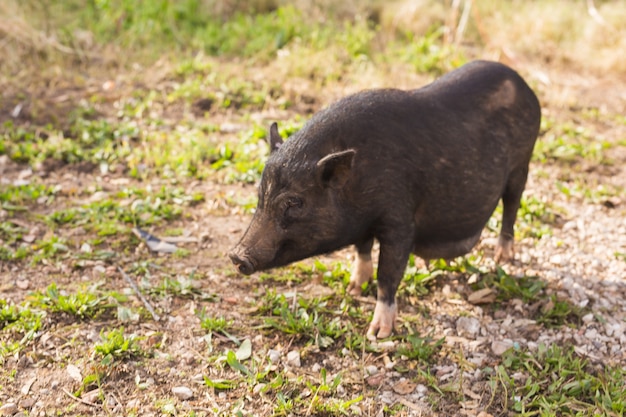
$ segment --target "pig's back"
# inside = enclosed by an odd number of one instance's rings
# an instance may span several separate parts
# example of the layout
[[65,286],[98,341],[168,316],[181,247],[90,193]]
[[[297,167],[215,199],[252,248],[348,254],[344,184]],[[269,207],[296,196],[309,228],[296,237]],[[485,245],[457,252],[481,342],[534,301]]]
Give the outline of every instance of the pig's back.
[[[471,240],[481,231],[499,201],[509,176],[514,170],[527,168],[539,128],[540,108],[535,95],[517,73],[503,65],[479,61],[447,75],[421,89],[406,91],[391,89],[365,91],[343,99],[316,115],[301,132],[300,144],[307,155],[327,153],[349,148],[356,149],[353,189],[367,190],[371,210],[393,210],[410,212],[415,223],[417,239],[434,244],[441,235],[451,241]],[[422,243],[416,240],[416,248]]]

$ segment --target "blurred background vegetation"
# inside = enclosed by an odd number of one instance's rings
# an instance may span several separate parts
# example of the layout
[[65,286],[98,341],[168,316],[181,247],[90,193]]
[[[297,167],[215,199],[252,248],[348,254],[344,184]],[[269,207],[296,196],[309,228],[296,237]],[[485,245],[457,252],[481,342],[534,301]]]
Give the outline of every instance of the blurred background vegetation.
[[[434,46],[460,45],[477,55],[484,51],[537,59],[599,70],[626,70],[626,63],[619,51],[626,51],[626,8],[621,0],[513,0],[508,1],[490,0],[398,0],[394,1],[372,0],[356,1],[306,0],[221,0],[87,0],[4,0],[0,6],[0,34],[3,59],[0,64],[3,71],[17,71],[24,66],[54,59],[76,63],[100,63],[123,65],[139,60],[146,63],[161,57],[183,57],[201,53],[213,56],[251,58],[264,62],[275,59],[278,51],[305,48],[310,52],[325,51],[333,45],[341,47],[340,58],[374,58],[381,54],[393,58],[399,47],[405,60],[418,59],[407,55],[427,52]],[[418,70],[429,69],[417,66]]]
[[[219,168],[233,163],[233,153],[251,155],[235,177],[253,183],[262,165],[263,150],[257,149],[255,140],[262,139],[269,119],[283,120],[283,134],[296,130],[307,116],[342,95],[365,88],[382,87],[415,88],[471,59],[482,58],[504,61],[519,70],[537,90],[544,106],[571,106],[569,96],[559,94],[572,85],[586,85],[588,78],[623,77],[626,72],[626,3],[622,0],[395,0],[334,1],[330,0],[179,0],[3,0],[0,5],[0,153],[39,169],[45,161],[88,162],[113,166],[117,161],[134,176],[155,174],[207,176],[202,167],[207,160]],[[233,131],[223,123],[245,123],[252,128],[250,135],[223,144],[224,135],[205,144],[206,133]]]

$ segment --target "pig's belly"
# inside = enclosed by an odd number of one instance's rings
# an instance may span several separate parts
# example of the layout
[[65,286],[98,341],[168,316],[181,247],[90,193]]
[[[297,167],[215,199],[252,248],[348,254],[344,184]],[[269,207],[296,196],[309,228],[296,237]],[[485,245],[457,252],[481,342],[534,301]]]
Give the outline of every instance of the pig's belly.
[[495,198],[488,201],[483,201],[477,204],[472,204],[468,202],[452,202],[442,207],[468,207],[462,212],[441,210],[441,206],[435,207],[425,207],[425,210],[416,212],[416,232],[414,240],[414,253],[425,259],[443,258],[448,259],[464,255],[471,251],[480,238],[482,231],[495,208],[499,198]]
[[467,254],[475,245],[478,241],[481,235],[482,229],[477,233],[463,239],[444,241],[426,241],[420,240],[416,241],[413,252],[420,257],[424,259],[437,259],[441,258],[448,259],[455,258]]

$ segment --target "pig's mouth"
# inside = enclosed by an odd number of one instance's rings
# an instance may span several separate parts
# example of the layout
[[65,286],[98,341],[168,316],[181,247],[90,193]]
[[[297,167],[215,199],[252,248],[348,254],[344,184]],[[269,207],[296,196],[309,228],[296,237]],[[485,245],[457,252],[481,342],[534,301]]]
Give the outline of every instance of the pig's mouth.
[[[285,265],[295,260],[304,258],[289,256],[289,248],[294,245],[292,241],[285,241],[279,246],[278,250],[273,253],[273,256],[268,253],[263,254],[255,253],[256,256],[251,256],[247,250],[241,251],[236,248],[228,254],[229,257],[239,272],[245,275],[250,275],[259,270],[264,270]],[[268,261],[264,260],[266,258],[272,258]]]
[[239,254],[234,251],[231,251],[228,256],[236,267],[239,272],[245,275],[250,275],[256,271],[255,262],[248,256],[239,256]]

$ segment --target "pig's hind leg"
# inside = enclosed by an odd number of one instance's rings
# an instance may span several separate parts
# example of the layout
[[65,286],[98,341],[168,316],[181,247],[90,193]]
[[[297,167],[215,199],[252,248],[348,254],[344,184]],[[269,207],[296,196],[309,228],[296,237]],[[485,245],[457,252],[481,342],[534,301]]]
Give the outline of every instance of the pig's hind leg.
[[370,281],[373,275],[373,266],[371,253],[373,245],[373,239],[370,239],[355,245],[357,251],[357,255],[353,267],[347,291],[351,296],[360,296],[362,291],[362,285],[365,283]]
[[516,220],[517,212],[520,206],[521,197],[525,187],[528,171],[528,167],[514,171],[510,174],[505,190],[502,196],[503,206],[502,225],[495,253],[495,258],[496,262],[504,262],[511,261],[514,257],[514,225]]

